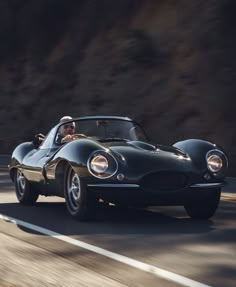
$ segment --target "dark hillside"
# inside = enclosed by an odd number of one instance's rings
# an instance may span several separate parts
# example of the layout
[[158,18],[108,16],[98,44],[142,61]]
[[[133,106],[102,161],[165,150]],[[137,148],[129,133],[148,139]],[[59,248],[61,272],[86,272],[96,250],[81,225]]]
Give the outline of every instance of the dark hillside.
[[232,158],[236,155],[236,144],[234,95],[236,88],[236,40],[235,36],[236,26],[236,2],[232,0],[189,1],[185,0],[121,0],[117,1],[103,0],[80,0],[74,1],[50,0],[0,0],[0,125],[5,134],[0,137],[1,153],[10,153],[15,145],[23,141],[31,139],[33,134],[40,132],[46,133],[49,128],[55,124],[62,115],[68,114],[73,116],[101,114],[130,116],[142,123],[154,140],[159,143],[170,144],[184,138],[201,138],[216,142],[225,147]]

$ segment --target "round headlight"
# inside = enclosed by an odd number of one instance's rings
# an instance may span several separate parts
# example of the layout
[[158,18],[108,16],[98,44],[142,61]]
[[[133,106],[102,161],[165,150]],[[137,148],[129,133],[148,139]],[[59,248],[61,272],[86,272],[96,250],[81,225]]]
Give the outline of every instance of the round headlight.
[[108,166],[108,162],[105,156],[101,155],[99,155],[95,156],[91,161],[90,164],[90,168],[95,172],[99,174],[103,173],[107,170]]
[[224,152],[218,149],[212,149],[214,150],[209,150],[206,155],[206,159],[207,165],[208,170],[216,177],[224,177],[226,173],[226,171],[228,167],[228,161],[227,157]]
[[210,171],[216,173],[220,171],[223,166],[223,162],[221,157],[215,154],[211,155],[207,158],[208,167]]
[[90,155],[87,162],[87,167],[90,174],[95,177],[100,179],[104,179],[112,177],[117,171],[118,169],[118,163],[116,159],[109,150],[94,150]]

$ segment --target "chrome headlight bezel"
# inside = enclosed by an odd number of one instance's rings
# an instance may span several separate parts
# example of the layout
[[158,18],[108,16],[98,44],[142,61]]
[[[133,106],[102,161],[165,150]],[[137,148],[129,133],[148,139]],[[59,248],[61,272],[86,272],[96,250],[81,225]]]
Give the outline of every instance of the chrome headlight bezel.
[[88,171],[95,177],[97,178],[104,179],[112,177],[117,171],[118,169],[118,163],[114,156],[110,153],[106,151],[102,150],[97,150],[92,153],[89,157],[87,164]]
[[209,150],[206,155],[206,161],[208,170],[214,175],[216,176],[218,175],[222,175],[227,168],[228,166],[228,160],[226,156],[223,151],[216,149],[212,149],[214,150]]

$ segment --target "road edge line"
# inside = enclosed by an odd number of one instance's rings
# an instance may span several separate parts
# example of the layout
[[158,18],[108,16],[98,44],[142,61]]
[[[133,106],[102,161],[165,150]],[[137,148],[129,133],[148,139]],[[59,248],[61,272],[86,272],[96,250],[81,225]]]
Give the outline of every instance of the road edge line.
[[188,278],[166,270],[157,267],[128,257],[123,255],[118,254],[96,246],[72,238],[50,230],[15,218],[5,215],[0,213],[0,219],[1,219],[7,222],[13,223],[40,233],[54,238],[65,242],[75,246],[83,248],[90,251],[117,261],[141,270],[152,274],[163,279],[177,283],[183,286],[190,287],[212,287]]

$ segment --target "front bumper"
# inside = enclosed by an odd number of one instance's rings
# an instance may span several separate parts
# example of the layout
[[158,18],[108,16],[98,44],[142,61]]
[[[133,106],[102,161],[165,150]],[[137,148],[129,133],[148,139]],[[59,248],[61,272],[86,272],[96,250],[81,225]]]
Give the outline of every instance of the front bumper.
[[143,189],[139,184],[111,183],[96,183],[86,184],[89,191],[96,193],[98,197],[102,198],[103,200],[115,203],[120,203],[130,205],[184,205],[186,201],[192,200],[196,200],[199,198],[203,198],[214,192],[225,185],[225,182],[216,182],[212,183],[199,183],[193,184],[182,189],[167,191],[169,190],[165,190]]
[[[101,183],[103,184],[100,183],[96,184],[87,184],[88,188],[132,188],[140,188],[140,185],[138,184],[123,184]],[[213,188],[222,187],[226,184],[224,182],[222,183],[203,183],[193,184],[188,188]]]

